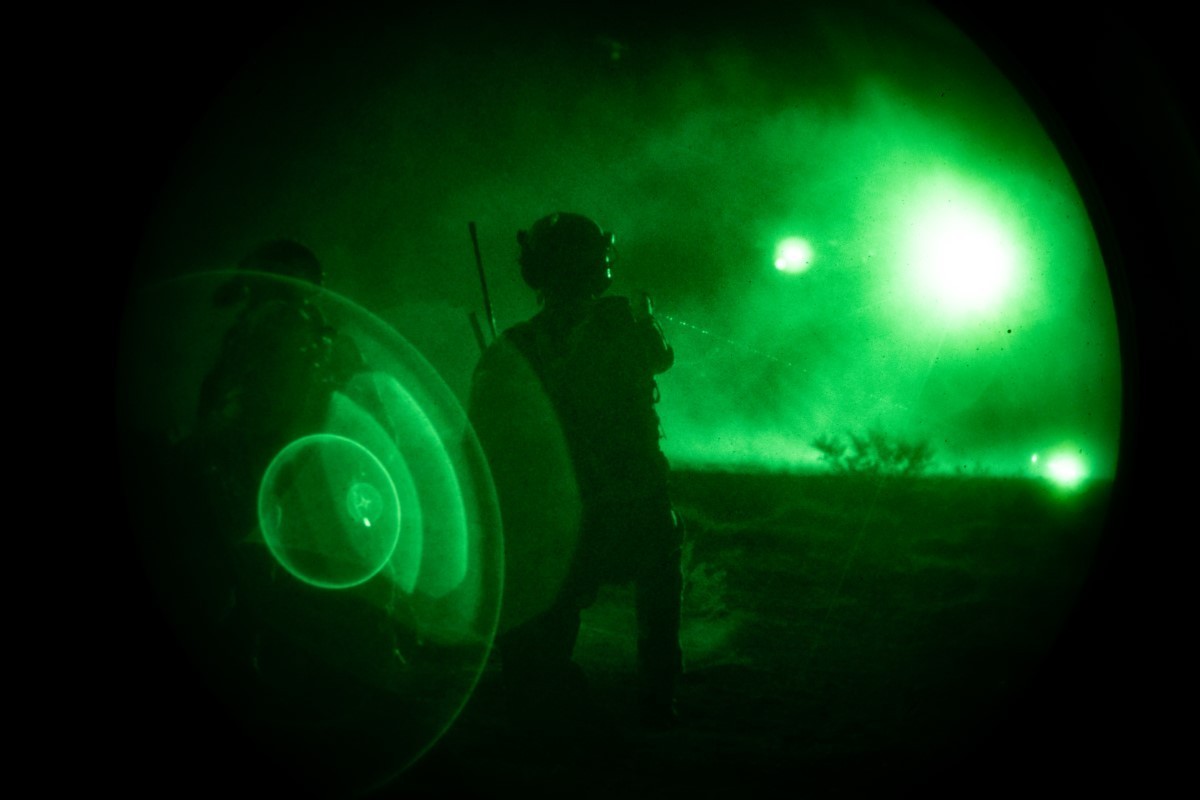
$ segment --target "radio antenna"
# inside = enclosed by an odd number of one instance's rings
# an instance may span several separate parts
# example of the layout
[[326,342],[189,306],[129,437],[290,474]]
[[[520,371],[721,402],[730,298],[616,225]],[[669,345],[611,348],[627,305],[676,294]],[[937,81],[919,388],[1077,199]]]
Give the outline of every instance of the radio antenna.
[[469,221],[468,226],[474,251],[477,269],[482,291],[485,313],[489,329],[493,340],[498,336],[485,272],[483,266],[477,235],[476,225],[474,221]]

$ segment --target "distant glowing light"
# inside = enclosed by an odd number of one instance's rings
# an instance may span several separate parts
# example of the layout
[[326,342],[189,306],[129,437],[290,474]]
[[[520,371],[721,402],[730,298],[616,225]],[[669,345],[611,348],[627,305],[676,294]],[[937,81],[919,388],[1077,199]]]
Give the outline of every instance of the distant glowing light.
[[811,266],[814,256],[813,248],[805,239],[798,237],[789,237],[781,242],[776,249],[774,267],[781,272],[792,274],[797,274],[807,271]]
[[965,183],[956,180],[943,179],[935,182],[923,196],[914,213],[907,221],[906,261],[918,295],[936,306],[943,314],[954,318],[991,311],[1009,298],[1014,282],[1019,252],[1013,236],[1000,215],[981,194]]
[[1050,458],[1046,465],[1046,474],[1049,479],[1060,486],[1066,488],[1073,488],[1077,486],[1086,478],[1087,470],[1083,460],[1074,454],[1060,454]]

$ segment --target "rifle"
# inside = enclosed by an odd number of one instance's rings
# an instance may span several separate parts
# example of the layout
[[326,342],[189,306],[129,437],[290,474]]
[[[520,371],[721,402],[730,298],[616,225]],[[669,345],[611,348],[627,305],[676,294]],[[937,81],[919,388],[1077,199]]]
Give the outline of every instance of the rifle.
[[[492,340],[496,339],[497,331],[485,273],[483,266],[477,235],[475,221],[469,221],[468,227],[472,242],[476,263],[478,275],[481,284],[484,306]],[[487,346],[481,326],[475,311],[471,311],[468,316],[481,351],[485,350]]]

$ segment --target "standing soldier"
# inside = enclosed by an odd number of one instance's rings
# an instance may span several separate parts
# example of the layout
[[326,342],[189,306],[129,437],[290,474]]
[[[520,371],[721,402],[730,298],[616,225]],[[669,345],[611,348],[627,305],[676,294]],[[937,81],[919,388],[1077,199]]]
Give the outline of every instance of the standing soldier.
[[517,234],[522,279],[536,292],[542,309],[530,319],[506,330],[485,352],[474,373],[470,416],[491,463],[502,511],[506,538],[506,596],[499,647],[509,697],[519,711],[536,717],[561,713],[586,701],[586,684],[572,657],[583,609],[594,603],[601,583],[635,584],[640,711],[643,724],[661,729],[675,722],[674,694],[682,663],[679,635],[682,580],[680,562],[682,529],[669,501],[669,465],[661,450],[655,376],[672,367],[674,355],[652,315],[648,295],[635,305],[623,296],[602,297],[613,281],[614,237],[588,218],[574,213],[554,213]]

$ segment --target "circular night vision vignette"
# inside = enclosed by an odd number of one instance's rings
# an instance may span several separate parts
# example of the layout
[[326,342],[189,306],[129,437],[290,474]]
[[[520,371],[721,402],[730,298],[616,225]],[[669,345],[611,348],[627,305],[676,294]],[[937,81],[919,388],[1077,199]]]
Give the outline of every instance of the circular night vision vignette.
[[[1030,463],[1045,467],[1049,477],[1065,486],[1073,486],[1079,484],[1084,468],[1067,453],[1050,457],[1043,454],[1036,454],[1030,457]],[[347,488],[343,505],[368,509],[375,508],[377,501],[390,508],[390,497],[381,482],[369,480],[356,483]],[[780,252],[775,266],[781,273],[805,273],[813,264],[813,254],[806,241],[799,240],[788,243]],[[950,300],[975,302],[974,286],[962,286],[953,289]],[[361,574],[368,572],[373,559],[367,558]],[[322,581],[319,569],[312,574],[319,576],[312,582],[318,584]],[[375,519],[369,510],[362,519]],[[402,504],[398,502],[395,507],[398,515]],[[335,582],[355,579],[340,577]],[[355,489],[355,485],[366,488]],[[386,504],[382,498],[389,498]],[[397,545],[401,541],[397,535]]]

